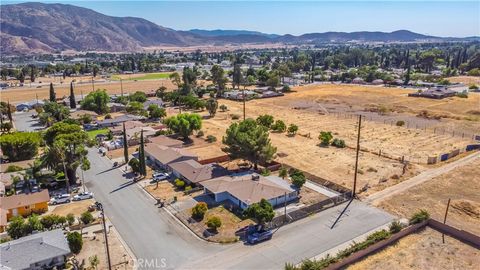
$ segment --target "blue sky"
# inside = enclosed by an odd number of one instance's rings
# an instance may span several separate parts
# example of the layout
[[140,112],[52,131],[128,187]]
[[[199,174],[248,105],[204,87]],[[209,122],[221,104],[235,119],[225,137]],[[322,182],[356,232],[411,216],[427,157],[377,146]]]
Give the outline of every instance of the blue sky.
[[[163,26],[179,30],[188,30],[193,28],[208,29],[236,29],[253,30],[278,34],[299,34],[315,32],[338,31],[350,32],[355,31],[391,31],[403,29],[430,35],[460,37],[476,35],[480,37],[480,1],[391,1],[271,1],[118,1],[63,1],[41,1],[45,2],[68,3],[75,5],[90,8],[102,13],[113,16],[126,16],[141,17]],[[21,1],[2,1],[2,4],[13,3]]]

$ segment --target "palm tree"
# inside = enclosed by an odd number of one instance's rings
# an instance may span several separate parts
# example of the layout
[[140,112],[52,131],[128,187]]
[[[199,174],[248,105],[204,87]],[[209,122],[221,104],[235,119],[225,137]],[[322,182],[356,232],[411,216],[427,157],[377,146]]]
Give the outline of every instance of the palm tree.
[[41,166],[57,171],[61,162],[65,176],[67,191],[68,193],[70,190],[70,182],[67,176],[67,171],[65,163],[66,156],[64,151],[57,145],[56,144],[46,147],[44,153],[41,158]]

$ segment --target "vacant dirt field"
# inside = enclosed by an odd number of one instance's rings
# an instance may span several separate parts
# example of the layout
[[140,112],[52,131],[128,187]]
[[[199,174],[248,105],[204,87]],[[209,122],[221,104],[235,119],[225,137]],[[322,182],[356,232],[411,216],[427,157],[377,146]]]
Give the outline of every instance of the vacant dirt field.
[[434,219],[443,221],[445,211],[448,199],[451,198],[451,203],[448,215],[447,223],[457,228],[469,231],[475,234],[480,234],[480,192],[480,183],[479,179],[480,173],[480,158],[466,166],[457,168],[449,173],[439,176],[418,186],[414,187],[403,193],[394,196],[378,205],[382,208],[396,215],[401,216],[408,217],[421,208],[426,209]]
[[75,215],[75,217],[80,217],[81,214],[88,210],[88,206],[92,205],[95,201],[92,199],[87,199],[89,200],[75,201],[71,202],[71,203],[54,206],[49,207],[54,209],[50,211],[52,214],[56,214],[61,216],[65,216],[71,213]]
[[399,240],[397,244],[389,247],[347,268],[352,270],[369,269],[423,269],[477,269],[480,262],[480,250],[465,244],[451,237],[445,236],[445,244],[442,243],[442,234],[430,228],[426,229],[418,233],[407,236]]
[[455,83],[463,83],[468,85],[473,84],[480,85],[480,77],[476,76],[456,76],[454,77],[449,77],[447,78],[450,82]]
[[[40,88],[24,86],[24,87],[12,88],[0,91],[1,100],[8,100],[13,103],[18,103],[24,101],[31,101],[35,99],[37,94],[39,99],[48,99],[49,93],[49,85],[44,85]],[[159,80],[147,80],[131,81],[133,80],[123,81],[123,89],[124,93],[129,93],[137,91],[149,92],[153,92],[161,86],[165,86],[168,89],[174,89],[174,86],[169,79],[161,79]],[[121,85],[120,81],[111,81],[103,79],[99,79],[95,82],[94,89],[106,89],[109,94],[121,94]],[[91,79],[75,83],[75,94],[79,96],[82,92],[84,96],[93,90]],[[70,83],[64,82],[63,84],[55,86],[55,89],[57,98],[66,97],[69,95],[70,89]]]

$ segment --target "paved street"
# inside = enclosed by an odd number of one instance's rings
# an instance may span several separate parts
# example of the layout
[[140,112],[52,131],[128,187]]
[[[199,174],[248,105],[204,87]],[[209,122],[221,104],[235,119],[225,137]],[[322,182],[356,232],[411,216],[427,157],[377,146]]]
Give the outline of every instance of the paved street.
[[393,217],[382,211],[360,202],[354,202],[344,216],[333,230],[329,229],[333,222],[345,205],[341,205],[318,214],[283,227],[276,232],[272,240],[251,247],[240,242],[232,245],[221,245],[209,243],[200,240],[195,237],[162,209],[158,209],[151,198],[136,184],[132,184],[122,176],[122,171],[118,168],[113,170],[111,161],[99,155],[95,149],[90,149],[89,158],[93,168],[85,173],[86,184],[89,189],[94,192],[97,200],[103,203],[106,210],[106,214],[138,259],[157,259],[157,267],[140,267],[144,269],[162,269],[160,259],[166,258],[166,268],[174,269],[282,269],[285,262],[297,263],[306,258],[310,258],[391,221]]

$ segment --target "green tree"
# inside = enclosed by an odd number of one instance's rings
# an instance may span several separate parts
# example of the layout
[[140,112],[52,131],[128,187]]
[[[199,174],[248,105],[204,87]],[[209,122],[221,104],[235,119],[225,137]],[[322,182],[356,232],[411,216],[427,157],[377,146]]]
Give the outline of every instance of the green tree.
[[75,109],[76,107],[76,103],[74,91],[73,84],[73,80],[70,84],[70,99],[69,97],[70,104],[70,108]]
[[53,85],[52,81],[50,84],[49,95],[49,101],[52,102],[56,102],[56,95]]
[[177,86],[177,88],[180,88],[181,84],[181,78],[178,72],[174,72],[169,75],[169,77],[173,84]]
[[143,104],[137,101],[132,101],[131,103],[130,101],[126,107],[126,111],[129,113],[137,115],[145,115],[146,113],[146,112],[143,107]]
[[28,160],[36,156],[41,142],[41,138],[38,132],[15,132],[8,134],[3,134],[0,138],[0,146],[3,153],[5,155],[12,161]]
[[81,108],[87,110],[95,111],[99,114],[103,114],[108,112],[108,107],[107,105],[110,100],[109,96],[106,91],[107,90],[97,90],[91,92],[82,100],[81,104]]
[[290,172],[290,177],[292,181],[292,183],[295,187],[299,189],[304,185],[306,181],[306,178],[302,171],[296,170],[294,170],[291,174]]
[[26,235],[27,233],[27,226],[29,226],[25,224],[25,220],[21,216],[18,216],[11,218],[6,230],[9,236],[13,239],[17,239],[22,237]]
[[69,226],[72,226],[75,222],[75,218],[74,214],[70,213],[68,215],[67,213],[66,219],[68,223]]
[[146,94],[144,92],[140,91],[136,91],[136,92],[128,96],[129,101],[132,102],[137,102],[142,103],[146,102],[147,98]]
[[83,246],[83,242],[82,235],[78,232],[69,232],[67,235],[67,240],[69,247],[72,252],[72,253],[77,254],[80,252]]
[[140,140],[139,155],[139,159],[140,173],[142,176],[146,176],[146,163],[144,147],[144,141],[143,130],[141,130]]
[[52,117],[55,122],[59,122],[64,120],[68,118],[70,114],[69,110],[66,106],[59,104],[55,102],[45,102],[43,109],[44,112],[41,114],[47,114],[47,115]]
[[28,217],[27,222],[28,234],[33,232],[34,231],[41,231],[43,230],[43,226],[38,215],[37,214],[33,214]]
[[86,225],[94,221],[94,217],[93,216],[89,211],[86,211],[82,213],[80,217],[81,222],[85,225]]
[[290,124],[287,130],[287,131],[290,136],[294,136],[297,132],[298,130],[298,126],[294,124]]
[[274,117],[270,115],[266,114],[264,115],[260,115],[256,120],[256,121],[259,125],[263,126],[268,129],[270,129],[271,126],[274,122]]
[[185,114],[180,114],[171,117],[164,120],[164,122],[173,132],[177,133],[185,139],[186,139],[192,134],[194,130],[200,130],[202,126],[202,120],[200,115],[196,114],[192,114],[184,113]]
[[211,70],[211,78],[213,83],[217,88],[217,97],[221,97],[225,88],[227,80],[225,77],[225,71],[218,65],[214,65]]
[[156,91],[155,95],[157,95],[155,96],[163,100],[165,96],[167,88],[164,86],[160,86]]
[[253,119],[247,119],[239,123],[234,123],[227,129],[226,134],[223,138],[223,142],[226,146],[223,150],[228,153],[233,158],[241,158],[249,161],[253,163],[256,171],[260,162],[264,163],[272,160],[275,154],[277,149],[271,145],[267,128],[257,124]]
[[283,179],[288,176],[288,172],[287,168],[286,168],[282,166],[280,169],[279,173],[279,177],[281,177]]
[[209,229],[213,231],[217,231],[217,229],[221,227],[222,223],[220,218],[216,216],[212,216],[207,220],[206,224]]
[[206,103],[206,107],[211,117],[214,117],[216,113],[218,106],[218,101],[216,99],[212,98],[210,98]]
[[207,212],[208,208],[207,204],[204,202],[198,202],[192,209],[191,211],[192,215],[193,218],[197,220],[201,220],[203,219],[206,212]]
[[321,141],[321,145],[326,146],[330,145],[330,143],[333,138],[333,136],[331,132],[329,132],[321,131],[319,137],[318,137]]
[[240,64],[235,64],[234,66],[232,78],[232,84],[234,89],[236,85],[238,89],[239,89],[241,84],[243,80],[242,70],[241,72]]
[[132,158],[128,163],[129,167],[130,166],[132,170],[132,172],[136,173],[140,173],[140,163],[139,159],[135,158]]
[[219,105],[221,106],[219,107],[222,112],[226,112],[228,109],[228,108],[225,104],[221,104],[223,105]]
[[147,110],[148,110],[150,120],[151,119],[158,119],[162,118],[166,116],[166,112],[164,108],[162,108],[155,104],[150,104]]
[[271,221],[275,215],[275,213],[272,206],[267,200],[263,199],[262,198],[260,202],[251,204],[248,208],[244,210],[244,215],[248,217],[249,218],[255,219],[258,223],[263,225],[264,224]]

